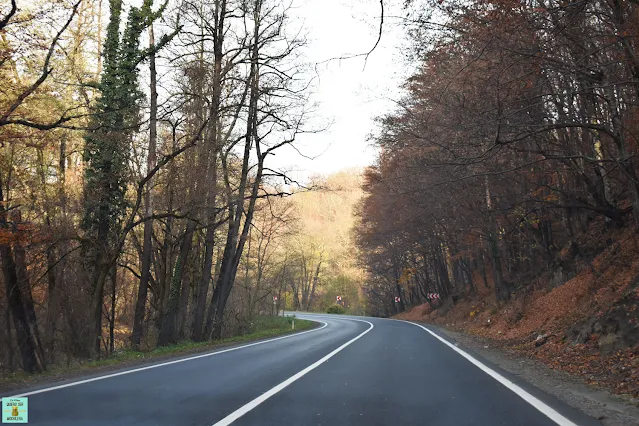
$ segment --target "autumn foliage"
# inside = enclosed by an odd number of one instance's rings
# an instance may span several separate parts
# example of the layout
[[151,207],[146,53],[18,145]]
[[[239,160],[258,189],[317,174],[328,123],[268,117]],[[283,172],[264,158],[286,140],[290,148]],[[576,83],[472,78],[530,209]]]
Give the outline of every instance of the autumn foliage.
[[[453,323],[455,318],[468,329],[529,347],[537,336],[554,333],[540,352],[556,347],[570,352],[573,344],[592,345],[596,353],[629,351],[624,362],[636,356],[637,325],[616,317],[615,310],[632,311],[636,308],[637,259],[636,232],[639,227],[639,180],[637,176],[637,107],[639,100],[639,63],[637,59],[638,5],[629,1],[609,2],[427,1],[409,3],[409,30],[413,37],[413,58],[419,61],[418,71],[405,82],[405,93],[397,108],[380,118],[380,130],[373,138],[380,150],[377,164],[365,171],[365,196],[359,207],[356,233],[362,262],[369,274],[365,289],[371,313],[388,316],[415,307],[406,317]],[[426,298],[432,292],[440,294],[441,301]],[[636,393],[636,388],[625,386],[622,390]],[[636,366],[627,378],[636,377]]]

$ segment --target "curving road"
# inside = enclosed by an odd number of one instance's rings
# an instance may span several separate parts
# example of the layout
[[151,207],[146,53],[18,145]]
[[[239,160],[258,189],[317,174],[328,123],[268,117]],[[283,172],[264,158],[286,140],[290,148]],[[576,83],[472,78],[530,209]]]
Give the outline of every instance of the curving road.
[[148,425],[160,426],[289,425],[367,425],[492,426],[503,425],[550,426],[599,425],[599,423],[451,343],[430,329],[406,322],[371,318],[325,315],[297,314],[322,323],[320,328],[297,334],[130,369],[78,381],[60,382],[49,388],[26,389],[17,396],[29,396],[29,424],[57,426]]

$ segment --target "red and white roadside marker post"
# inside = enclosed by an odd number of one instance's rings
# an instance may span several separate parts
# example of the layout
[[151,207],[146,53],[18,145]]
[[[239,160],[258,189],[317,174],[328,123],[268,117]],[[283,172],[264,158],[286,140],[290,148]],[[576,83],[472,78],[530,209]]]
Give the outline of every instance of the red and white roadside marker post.
[[403,306],[399,303],[401,302],[401,298],[399,296],[395,296],[394,299],[394,305],[396,314],[397,314],[403,311]]
[[441,302],[440,296],[439,293],[429,293],[426,295],[428,303],[430,304],[434,301],[436,300],[440,302]]

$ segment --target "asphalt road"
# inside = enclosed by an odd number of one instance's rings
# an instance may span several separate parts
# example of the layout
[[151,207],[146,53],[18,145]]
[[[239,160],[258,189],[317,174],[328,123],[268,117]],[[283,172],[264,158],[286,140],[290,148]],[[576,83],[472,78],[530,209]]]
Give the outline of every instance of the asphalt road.
[[29,424],[57,426],[148,425],[197,426],[252,425],[323,425],[327,426],[350,425],[509,426],[596,425],[600,423],[575,410],[447,341],[436,333],[410,323],[381,319],[320,315],[299,315],[323,323],[320,328],[298,334],[195,356],[124,370],[86,379],[54,383],[55,387],[27,389],[12,395],[29,397]]

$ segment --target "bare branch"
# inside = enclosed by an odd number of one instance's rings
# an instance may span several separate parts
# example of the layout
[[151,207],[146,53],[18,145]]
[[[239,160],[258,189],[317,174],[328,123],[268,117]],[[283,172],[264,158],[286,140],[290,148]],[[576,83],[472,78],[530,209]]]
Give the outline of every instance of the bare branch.
[[0,127],[8,124],[19,124],[26,125],[29,127],[38,128],[41,130],[48,130],[58,125],[67,120],[62,118],[55,122],[49,125],[43,125],[37,126],[33,122],[31,126],[27,120],[15,120],[10,123],[8,120],[9,116],[23,103],[25,99],[38,89],[47,78],[53,70],[49,65],[56,46],[61,36],[71,23],[77,12],[77,10],[82,0],[78,0],[74,5],[71,14],[64,25],[58,32],[52,41],[49,47],[48,52],[43,65],[41,75],[29,88],[22,92],[8,109],[0,118]]

